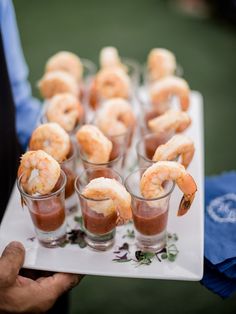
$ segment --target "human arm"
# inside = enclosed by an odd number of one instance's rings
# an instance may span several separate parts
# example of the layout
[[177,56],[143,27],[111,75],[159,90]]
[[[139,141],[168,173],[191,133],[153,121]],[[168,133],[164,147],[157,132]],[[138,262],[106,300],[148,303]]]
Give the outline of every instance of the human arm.
[[3,38],[3,42],[7,65],[16,111],[16,127],[18,138],[23,148],[26,148],[29,138],[34,128],[40,113],[40,103],[37,99],[33,98],[30,85],[28,81],[28,69],[24,58],[19,36],[13,4],[11,0],[0,0],[0,26]]

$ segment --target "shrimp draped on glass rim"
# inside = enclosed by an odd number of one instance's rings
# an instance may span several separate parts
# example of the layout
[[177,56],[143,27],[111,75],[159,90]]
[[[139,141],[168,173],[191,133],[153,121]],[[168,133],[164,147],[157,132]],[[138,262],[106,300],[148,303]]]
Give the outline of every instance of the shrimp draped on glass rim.
[[87,160],[90,162],[98,164],[105,163],[109,161],[110,156],[112,149],[112,143],[96,126],[87,124],[83,126],[78,130],[76,134],[76,138],[80,148],[86,156]]
[[177,162],[173,161],[159,161],[154,164],[145,170],[141,178],[140,184],[140,188],[142,195],[146,198],[152,199],[160,197],[165,194],[164,190],[163,185],[165,181],[170,180],[174,181],[180,189],[184,194],[180,202],[179,208],[177,214],[179,216],[185,215],[190,208],[195,196],[197,189],[196,183],[191,175],[186,171],[185,167]]
[[182,111],[187,111],[190,105],[190,89],[188,83],[183,79],[178,77],[172,76],[168,76],[164,78],[155,82],[150,86],[150,90],[149,90],[151,102],[154,107],[158,110],[159,106],[163,107],[163,104],[166,104],[166,110],[168,109],[169,105],[169,101],[172,96],[176,96],[179,100],[180,107]]
[[[114,206],[110,207],[116,209],[119,216],[117,224],[122,224],[130,220],[132,216],[131,207],[131,195],[127,192],[125,188],[121,183],[114,179],[100,177],[90,181],[87,186],[83,189],[82,194],[85,197],[99,200],[106,199],[111,199]],[[104,210],[105,210],[104,214],[109,211],[105,206]],[[94,210],[97,211],[97,209]]]
[[91,85],[90,92],[90,104],[95,107],[98,105],[99,101],[116,97],[120,97],[125,99],[129,98],[131,91],[131,82],[129,77],[127,73],[122,69],[118,67],[111,67],[113,68],[107,67],[109,68],[104,68],[99,71],[93,81]]
[[66,132],[59,124],[51,122],[52,123],[46,123],[39,126],[32,133],[29,145],[30,150],[38,150],[40,149],[45,151],[59,162],[64,161],[67,157],[70,151],[71,147],[70,137]]
[[180,156],[181,158],[181,164],[186,168],[188,167],[193,158],[195,150],[194,145],[194,144],[191,138],[190,138],[185,135],[179,134],[175,134],[169,141],[162,145],[158,146],[153,156],[152,160],[154,161],[158,161],[173,160]]
[[52,157],[48,154],[42,150],[35,151],[29,151],[22,155],[20,165],[18,171],[18,177],[21,177],[21,183],[23,188],[25,192],[31,195],[44,195],[49,193],[53,190],[56,185],[58,181],[60,176],[61,170],[59,163]]
[[53,71],[51,72],[46,72],[39,82],[38,85],[41,94],[44,98],[48,99],[52,97],[57,94],[64,93],[69,93],[74,95],[78,97],[80,93],[80,90],[78,85],[76,79],[67,72],[61,71]]
[[84,114],[84,110],[82,105],[76,96],[72,94],[68,93],[62,93],[54,96],[48,100],[48,105],[45,114],[49,122],[56,122],[68,132],[71,132],[75,128],[78,123],[83,121]]
[[150,130],[154,133],[160,134],[163,133],[176,133],[182,132],[186,129],[188,128],[191,123],[191,119],[188,113],[181,111],[179,111],[174,109],[170,109],[163,114],[155,118],[148,121],[148,126]]
[[113,98],[104,102],[101,108],[98,112],[95,121],[95,123],[103,133],[109,136],[113,136],[123,134],[129,130],[133,133],[136,123],[136,119],[132,109],[131,104],[127,100],[120,98]]
[[75,54],[71,52],[67,51],[61,51],[50,57],[46,64],[45,68],[45,72],[62,71],[66,72],[73,76],[78,82],[81,80],[83,73],[83,65],[79,57]]

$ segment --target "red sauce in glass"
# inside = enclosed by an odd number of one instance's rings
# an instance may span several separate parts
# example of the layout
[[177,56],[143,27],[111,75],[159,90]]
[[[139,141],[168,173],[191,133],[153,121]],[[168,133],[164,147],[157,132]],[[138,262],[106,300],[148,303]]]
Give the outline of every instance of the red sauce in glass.
[[55,197],[55,198],[51,199],[47,199],[38,201],[34,201],[33,208],[32,212],[30,210],[31,217],[35,226],[39,229],[43,231],[48,232],[56,230],[64,223],[65,217],[65,210],[62,203],[60,199]]
[[83,210],[83,215],[84,225],[86,229],[90,232],[94,234],[99,234],[99,235],[108,233],[116,227],[117,215],[116,211],[115,211],[110,214],[106,216],[105,217],[102,213],[98,213],[94,211],[87,208],[86,210]]
[[135,213],[133,213],[133,218],[134,224],[138,232],[142,233],[141,234],[149,236],[158,234],[165,230],[167,224],[168,214],[168,210],[166,210],[155,208],[156,209],[151,208],[146,204],[138,204],[138,208],[137,208]]

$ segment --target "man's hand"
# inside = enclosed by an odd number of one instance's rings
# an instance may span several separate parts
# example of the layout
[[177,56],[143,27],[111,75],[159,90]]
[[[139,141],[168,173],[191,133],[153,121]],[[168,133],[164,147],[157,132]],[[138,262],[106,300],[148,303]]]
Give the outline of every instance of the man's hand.
[[18,275],[24,261],[25,251],[21,243],[17,242],[11,242],[5,249],[0,259],[0,313],[10,312],[11,313],[39,313],[44,312],[51,308],[59,296],[79,283],[83,276],[63,273],[57,273],[48,277],[41,277],[35,280]]

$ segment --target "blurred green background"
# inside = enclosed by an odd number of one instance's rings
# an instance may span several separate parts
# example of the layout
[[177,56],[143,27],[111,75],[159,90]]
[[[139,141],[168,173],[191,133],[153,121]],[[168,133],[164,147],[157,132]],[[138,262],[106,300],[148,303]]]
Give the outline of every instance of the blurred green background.
[[[184,76],[189,83],[192,89],[200,91],[204,98],[205,140],[205,171],[207,175],[215,174],[226,170],[235,169],[236,146],[233,137],[236,133],[235,77],[236,67],[235,55],[236,47],[236,31],[233,27],[212,18],[206,19],[188,16],[170,6],[169,1],[147,0],[121,0],[117,1],[107,0],[49,0],[45,1],[29,0],[14,1],[25,56],[30,70],[30,78],[35,96],[39,97],[36,87],[37,80],[42,76],[45,63],[49,56],[60,50],[70,50],[97,63],[99,50],[104,46],[111,45],[118,47],[120,55],[137,59],[140,63],[144,63],[151,48],[156,47],[166,47],[174,52],[178,61],[184,69]],[[87,276],[79,287],[73,290],[71,294],[72,307],[70,313],[136,313],[202,313],[236,313],[236,296],[224,301],[210,292],[198,283],[184,282],[97,277]]]

